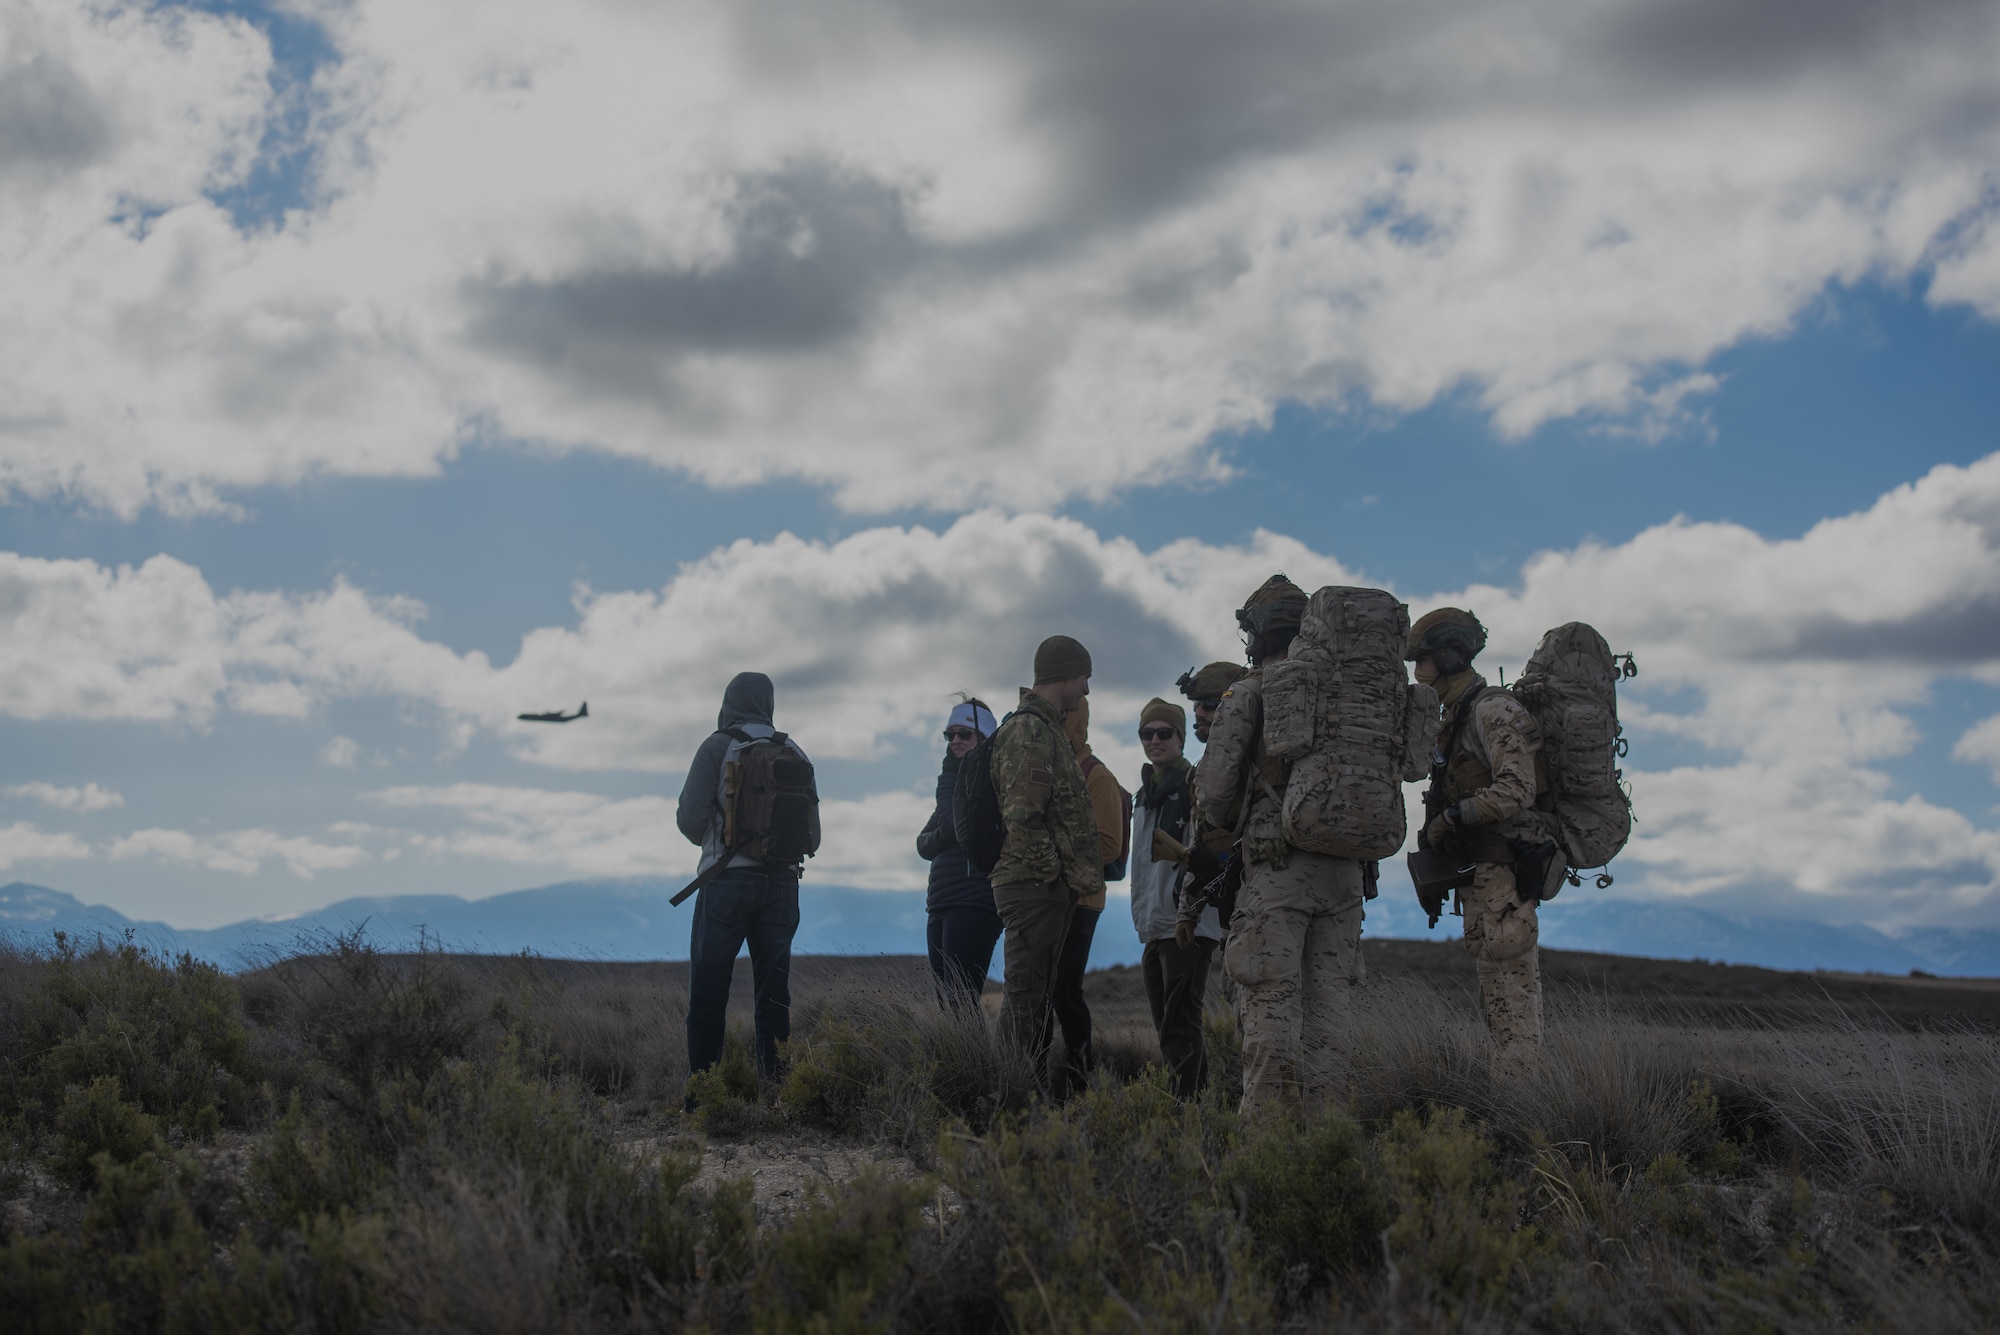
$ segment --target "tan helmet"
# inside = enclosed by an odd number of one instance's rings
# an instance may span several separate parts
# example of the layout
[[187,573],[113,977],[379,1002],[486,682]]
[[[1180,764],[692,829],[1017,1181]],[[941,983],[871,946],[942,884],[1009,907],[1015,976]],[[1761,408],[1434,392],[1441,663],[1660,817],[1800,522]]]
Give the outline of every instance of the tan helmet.
[[1440,649],[1455,649],[1469,663],[1485,646],[1488,637],[1482,623],[1471,612],[1457,608],[1446,607],[1433,610],[1416,621],[1411,628],[1404,655],[1405,661],[1413,661],[1425,655],[1435,655]]
[[1197,702],[1218,700],[1236,682],[1248,675],[1249,669],[1239,664],[1225,661],[1216,661],[1197,669],[1191,669],[1179,678],[1177,686],[1186,697]]
[[1308,594],[1280,572],[1272,576],[1254,592],[1236,614],[1240,629],[1254,636],[1273,626],[1299,626],[1310,600]]

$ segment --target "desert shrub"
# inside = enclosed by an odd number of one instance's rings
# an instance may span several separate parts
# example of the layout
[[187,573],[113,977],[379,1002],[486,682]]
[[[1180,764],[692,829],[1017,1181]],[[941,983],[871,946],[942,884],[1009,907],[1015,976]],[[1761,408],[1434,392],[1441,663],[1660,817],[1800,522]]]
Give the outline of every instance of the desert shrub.
[[43,1126],[67,1101],[69,1088],[115,1076],[125,1099],[164,1123],[164,1130],[177,1137],[207,1137],[227,1121],[243,1121],[250,1117],[255,1070],[249,1056],[239,997],[232,981],[213,966],[184,955],[175,960],[127,941],[80,949],[74,940],[58,932],[51,952],[14,961],[12,1028],[5,1045],[11,1057],[0,1088],[0,1111],[18,1116],[29,1129]]
[[412,954],[387,955],[373,947],[358,927],[345,934],[309,938],[300,944],[307,948],[244,980],[253,1016],[291,1037],[334,1078],[333,1090],[364,1102],[373,1099],[378,1087],[408,1080],[423,1081],[448,1061],[467,1056],[479,1026],[464,977],[454,961],[426,938]]
[[[1120,1087],[1102,1079],[1077,1099],[1000,1121],[985,1137],[947,1135],[941,1151],[942,1175],[962,1203],[961,1256],[982,1267],[971,1287],[996,1296],[1013,1326],[1026,1330],[1122,1329],[1133,1323],[1158,1329],[1265,1330],[1272,1316],[1269,1290],[1248,1260],[1248,1240],[1232,1206],[1216,1192],[1208,1167],[1223,1157],[1235,1120],[1209,1102],[1182,1103],[1168,1091],[1163,1073],[1155,1067],[1146,1080]],[[968,1329],[982,1314],[967,1312]]]
[[696,1124],[711,1136],[735,1138],[775,1128],[782,1122],[779,1114],[765,1107],[748,1035],[740,1031],[732,1031],[726,1036],[721,1057],[712,1067],[691,1074],[687,1080],[685,1102],[691,1104]]
[[1322,1286],[1338,1274],[1371,1266],[1380,1260],[1378,1236],[1389,1220],[1382,1187],[1366,1161],[1367,1147],[1358,1125],[1341,1115],[1326,1115],[1303,1120],[1279,1116],[1258,1122],[1221,1166],[1217,1180],[1226,1200],[1235,1200],[1258,1253],[1275,1279],[1306,1288]]
[[570,1079],[594,1093],[621,1099],[656,1102],[678,1094],[687,1073],[684,1042],[685,996],[678,990],[634,982],[617,970],[565,961],[558,971],[538,956],[525,952],[502,963],[495,993],[486,1008],[486,1017],[513,1036],[548,1074]]
[[843,998],[838,1011],[826,1006],[814,1007],[797,1020],[786,1053],[789,1069],[779,1097],[780,1108],[805,1125],[887,1141],[911,1152],[927,1153],[941,1127],[956,1122],[981,1131],[999,1114],[1026,1108],[1037,1095],[1033,1073],[1023,1055],[995,1035],[980,1013],[938,1005],[935,998],[915,990],[876,988]]
[[101,1154],[109,1164],[127,1164],[154,1146],[156,1121],[124,1098],[121,1083],[116,1075],[99,1076],[86,1086],[72,1086],[54,1121],[56,1145],[50,1165],[63,1180],[78,1188],[88,1186],[97,1174],[92,1162]]
[[889,1062],[878,1034],[863,1033],[851,1020],[822,1012],[798,1039],[785,1045],[787,1073],[778,1095],[779,1106],[790,1116],[805,1123],[839,1131],[856,1130],[870,1105],[872,1092],[888,1082]]
[[752,1290],[753,1329],[760,1335],[828,1335],[892,1330],[911,1289],[911,1247],[930,1188],[926,1184],[901,1182],[870,1170],[832,1190],[816,1186],[805,1207],[778,1229],[764,1248]]
[[1521,1224],[1522,1186],[1502,1172],[1487,1138],[1457,1109],[1443,1108],[1423,1118],[1408,1109],[1397,1114],[1377,1144],[1396,1205],[1386,1239],[1389,1255],[1405,1283],[1410,1281],[1448,1313],[1460,1314],[1493,1309],[1501,1303],[1510,1285],[1548,1262],[1545,1240],[1534,1226]]
[[[0,1311],[28,1329],[698,1329],[967,1331],[1304,1329],[1976,1330],[2000,1325],[1995,1209],[2000,1046],[1987,1032],[1903,1033],[1832,1015],[1699,1025],[1657,1008],[1552,1000],[1547,1067],[1520,1080],[1496,1080],[1476,1008],[1459,992],[1377,979],[1355,1029],[1355,1119],[1240,1121],[1234,1116],[1235,1024],[1210,1017],[1212,1088],[1198,1100],[1173,1100],[1161,1069],[1113,1053],[1076,1097],[1052,1107],[979,1015],[944,1010],[925,992],[870,985],[797,1013],[787,1075],[766,1107],[741,1030],[718,1067],[695,1078],[696,1126],[716,1136],[805,1127],[904,1150],[943,1178],[936,1186],[880,1173],[825,1187],[795,1214],[758,1214],[747,1180],[705,1188],[690,1124],[642,1105],[679,1089],[679,997],[619,971],[557,962],[379,955],[357,942],[323,941],[240,982],[142,952],[0,953],[0,1060],[13,1169],[0,1262]],[[240,1178],[236,1137],[186,1153],[168,1147],[205,1124],[199,1109],[261,1130]],[[43,1167],[82,1188],[58,1198]],[[155,1081],[141,1098],[127,1071]]]
[[[143,1152],[127,1164],[99,1157],[96,1181],[78,1229],[10,1237],[0,1256],[0,1309],[11,1313],[10,1327],[24,1332],[94,1330],[237,1331],[352,1329],[310,1316],[289,1291],[292,1274],[284,1258],[265,1255],[248,1236],[238,1236],[226,1257],[217,1251],[209,1222],[199,1218],[194,1204],[199,1170],[190,1159]],[[322,1257],[318,1269],[330,1269],[331,1257]]]
[[274,1231],[307,1228],[314,1219],[336,1217],[365,1204],[388,1177],[391,1165],[382,1155],[372,1153],[369,1138],[341,1120],[309,1115],[296,1096],[288,1109],[260,1142],[251,1162],[252,1211]]

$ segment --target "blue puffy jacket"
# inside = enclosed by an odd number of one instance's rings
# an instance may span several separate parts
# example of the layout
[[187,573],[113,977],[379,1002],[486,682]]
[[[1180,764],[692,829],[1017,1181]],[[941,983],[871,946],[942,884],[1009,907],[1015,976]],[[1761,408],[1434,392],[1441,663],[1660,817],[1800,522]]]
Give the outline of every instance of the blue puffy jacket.
[[931,863],[926,905],[928,913],[955,908],[996,909],[990,879],[977,869],[958,847],[951,808],[960,758],[945,756],[937,784],[936,804],[932,815],[917,839],[917,853]]

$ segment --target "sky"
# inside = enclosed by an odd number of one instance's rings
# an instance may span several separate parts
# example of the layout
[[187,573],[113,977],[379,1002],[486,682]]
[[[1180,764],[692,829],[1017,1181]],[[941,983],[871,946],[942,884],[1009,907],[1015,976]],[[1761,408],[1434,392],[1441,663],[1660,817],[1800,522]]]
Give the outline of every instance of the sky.
[[[562,879],[691,872],[669,808],[731,674],[760,669],[821,773],[827,843],[806,881],[909,895],[952,693],[1010,699],[1043,635],[1073,633],[1094,651],[1093,741],[1128,788],[1138,779],[1137,710],[1196,662],[1240,655],[1231,610],[1271,572],[1473,608],[1493,631],[1482,666],[1517,670],[1545,628],[1586,619],[1641,668],[1620,696],[1637,824],[1609,895],[1879,928],[2000,925],[2000,9],[1989,4],[1678,0],[1048,5],[860,0],[441,5],[427,0],[145,5],[8,0],[0,8],[0,873],[183,928],[297,914],[355,894],[493,894]],[[513,717],[589,700],[589,721],[549,728]]]

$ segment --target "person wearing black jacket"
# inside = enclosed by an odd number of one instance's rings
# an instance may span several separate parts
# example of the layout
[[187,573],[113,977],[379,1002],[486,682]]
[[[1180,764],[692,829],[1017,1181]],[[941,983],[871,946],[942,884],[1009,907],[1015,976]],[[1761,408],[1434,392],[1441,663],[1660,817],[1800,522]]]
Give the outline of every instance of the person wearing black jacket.
[[[687,1047],[691,1074],[718,1063],[724,1050],[726,1012],[736,955],[747,943],[753,974],[755,1052],[760,1077],[770,1081],[779,1075],[778,1045],[789,1037],[791,948],[799,921],[799,865],[766,864],[725,846],[724,785],[730,759],[748,740],[772,738],[775,690],[771,678],[759,672],[738,673],[726,688],[715,731],[702,744],[691,761],[677,805],[677,827],[688,841],[701,846],[700,871],[729,856],[730,862],[698,891],[691,927]],[[807,853],[817,851],[821,837],[815,791]],[[805,751],[789,737],[786,744],[803,759]]]
[[927,903],[927,945],[930,964],[945,1003],[978,1006],[1002,927],[989,877],[973,865],[958,845],[952,816],[958,766],[964,756],[995,729],[995,718],[982,703],[970,699],[952,709],[945,730],[947,749],[938,779],[934,812],[917,839],[917,853],[930,863]]

